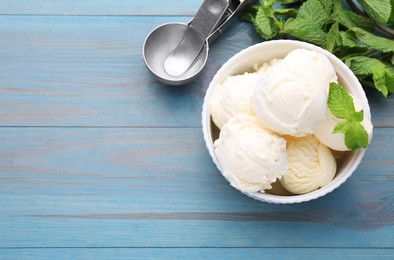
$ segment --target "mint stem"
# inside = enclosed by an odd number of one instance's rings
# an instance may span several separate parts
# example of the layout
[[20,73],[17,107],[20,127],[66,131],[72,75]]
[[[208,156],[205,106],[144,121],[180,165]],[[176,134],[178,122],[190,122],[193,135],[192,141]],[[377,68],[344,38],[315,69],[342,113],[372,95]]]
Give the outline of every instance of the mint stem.
[[393,40],[394,38],[394,30],[388,27],[381,24],[378,24],[377,27],[381,30],[390,35]]

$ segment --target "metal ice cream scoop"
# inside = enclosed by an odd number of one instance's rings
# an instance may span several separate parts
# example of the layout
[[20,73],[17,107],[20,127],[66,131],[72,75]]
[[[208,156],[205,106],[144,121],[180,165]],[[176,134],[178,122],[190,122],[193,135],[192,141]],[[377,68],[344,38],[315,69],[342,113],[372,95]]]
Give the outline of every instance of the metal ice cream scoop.
[[180,85],[188,82],[195,78],[204,66],[208,57],[209,43],[213,41],[223,30],[230,20],[243,10],[242,9],[254,0],[205,0],[193,19],[188,24],[180,23],[170,23],[162,25],[153,30],[147,37],[144,43],[143,50],[144,61],[147,67],[156,77],[160,81],[169,85]]

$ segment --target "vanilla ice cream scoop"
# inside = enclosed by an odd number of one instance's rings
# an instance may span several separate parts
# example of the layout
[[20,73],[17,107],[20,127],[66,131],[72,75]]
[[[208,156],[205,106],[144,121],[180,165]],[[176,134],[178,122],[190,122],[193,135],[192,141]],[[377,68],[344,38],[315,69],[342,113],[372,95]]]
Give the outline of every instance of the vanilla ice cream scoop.
[[260,74],[258,73],[246,73],[242,75],[229,76],[218,86],[214,90],[211,103],[211,110],[212,120],[220,130],[223,126],[230,118],[239,113],[250,114],[254,114],[252,108],[252,98],[258,78]]
[[215,153],[223,175],[228,179],[232,186],[242,191],[249,192],[264,192],[264,190],[271,188],[271,184],[279,178],[286,172],[288,163],[287,164],[286,144],[285,140],[281,137],[263,127],[256,116],[243,114],[237,114],[224,124],[219,137],[214,143]]
[[327,57],[315,51],[304,49],[295,49],[288,54],[284,59],[284,62],[288,63],[293,64],[298,67],[310,71],[314,71],[317,77],[319,77],[328,88],[330,82],[337,82],[337,76],[335,70],[333,66]]
[[328,184],[334,178],[336,171],[336,161],[329,148],[323,144],[313,135],[308,135],[304,137],[298,138],[289,136],[285,137],[287,141],[288,169],[284,176],[280,180],[283,187],[295,194],[303,194],[311,192]]
[[[344,120],[336,117],[329,112],[326,119],[316,130],[315,135],[319,140],[321,142],[327,146],[334,150],[341,151],[347,151],[351,150],[345,145],[344,134],[334,134],[333,132],[335,127],[338,123]],[[368,136],[368,144],[372,140],[373,127],[370,116],[364,113],[364,118],[361,124],[367,132]],[[356,111],[360,111],[362,108],[359,101],[351,95],[353,99],[353,101]]]
[[301,137],[314,132],[317,127],[326,119],[327,113],[327,87],[319,77],[313,72],[288,63],[284,61],[277,64],[268,69],[259,79],[255,90],[253,108],[256,115],[266,127],[276,133]]

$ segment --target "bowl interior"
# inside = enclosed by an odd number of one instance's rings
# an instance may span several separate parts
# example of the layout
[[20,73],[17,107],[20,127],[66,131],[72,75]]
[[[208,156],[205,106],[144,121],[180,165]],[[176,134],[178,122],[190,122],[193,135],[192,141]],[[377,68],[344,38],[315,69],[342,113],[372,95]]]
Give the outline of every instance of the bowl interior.
[[143,54],[146,65],[155,76],[164,83],[176,85],[183,84],[193,78],[201,71],[205,64],[208,56],[208,43],[206,42],[197,58],[187,71],[183,74],[177,77],[169,75],[164,68],[164,63],[168,56],[171,54],[181,41],[187,28],[187,24],[181,23],[168,23],[160,26],[153,30],[146,38],[143,49]]
[[[361,85],[350,69],[341,61],[332,54],[317,46],[303,42],[291,40],[275,40],[254,45],[240,52],[227,61],[217,73],[211,82],[207,91],[204,101],[202,119],[204,138],[209,152],[218,169],[221,170],[220,164],[217,160],[214,151],[213,142],[219,137],[219,131],[212,121],[211,116],[209,103],[212,95],[213,89],[221,83],[227,76],[241,74],[245,72],[253,70],[253,65],[257,64],[261,65],[275,58],[283,58],[291,51],[295,49],[302,48],[316,51],[326,56],[333,65],[337,74],[340,84],[346,88],[362,105],[364,109],[364,116],[370,118],[371,116],[368,102],[363,89]],[[265,193],[243,193],[258,200],[275,203],[294,203],[308,201],[324,195],[330,192],[342,184],[355,170],[363,157],[365,150],[360,148],[358,151],[347,152],[342,155],[341,161],[338,165],[337,174],[331,183],[313,192],[301,195],[283,196]]]

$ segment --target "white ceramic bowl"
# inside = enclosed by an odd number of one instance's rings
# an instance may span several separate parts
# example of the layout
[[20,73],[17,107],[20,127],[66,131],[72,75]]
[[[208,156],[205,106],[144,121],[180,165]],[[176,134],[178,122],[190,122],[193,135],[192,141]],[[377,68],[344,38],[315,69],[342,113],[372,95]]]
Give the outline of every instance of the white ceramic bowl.
[[[241,74],[247,71],[251,71],[253,64],[261,64],[269,61],[275,58],[283,58],[291,51],[295,49],[302,48],[315,51],[324,55],[330,60],[336,71],[340,84],[346,88],[350,93],[360,101],[363,108],[365,117],[371,117],[369,105],[364,91],[358,80],[352,72],[344,63],[331,53],[321,48],[311,44],[303,42],[291,40],[272,40],[274,41],[263,42],[247,48],[238,53],[228,60],[218,71],[211,82],[205,96],[204,101],[202,115],[202,124],[204,139],[210,155],[217,167],[221,172],[221,167],[215,155],[213,143],[218,136],[218,130],[211,120],[210,102],[213,91],[227,76]],[[365,149],[360,149],[352,152],[346,152],[338,167],[336,176],[329,184],[315,191],[301,195],[295,195],[283,196],[256,192],[252,193],[244,192],[243,193],[255,199],[271,203],[283,204],[305,202],[323,196],[337,188],[347,180],[356,169],[365,153]]]

